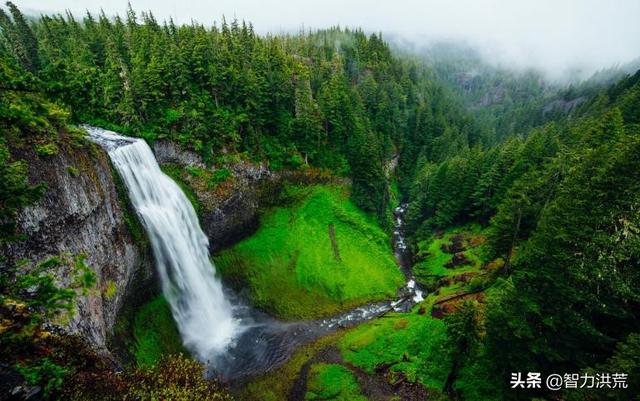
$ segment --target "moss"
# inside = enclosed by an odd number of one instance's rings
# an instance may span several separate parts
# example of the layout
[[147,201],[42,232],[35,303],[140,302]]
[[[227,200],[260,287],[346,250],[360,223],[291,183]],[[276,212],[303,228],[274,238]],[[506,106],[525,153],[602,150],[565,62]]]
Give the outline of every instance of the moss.
[[74,166],[68,166],[67,169],[68,173],[73,177],[78,177],[80,173],[78,168]]
[[305,396],[305,400],[324,400],[347,401],[365,401],[368,399],[362,395],[357,380],[351,371],[345,367],[337,364],[313,364],[309,373],[309,380],[307,386],[308,391]]
[[180,335],[171,313],[169,305],[163,296],[159,296],[141,307],[134,318],[134,328],[133,332],[135,340],[135,346],[134,353],[137,364],[144,366],[151,366],[158,362],[162,357],[167,355],[186,352],[182,344]]
[[108,349],[122,361],[124,365],[136,365],[135,353],[137,344],[135,340],[134,330],[135,328],[135,318],[142,307],[159,296],[160,292],[156,277],[148,274],[147,268],[152,258],[150,249],[147,247],[142,249],[142,258],[139,265],[135,268],[135,273],[131,281],[127,286],[127,290],[124,294],[122,305],[118,311],[113,331],[108,338]]
[[[477,224],[470,224],[451,228],[418,243],[418,251],[416,255],[419,261],[412,268],[418,282],[433,290],[441,279],[452,277],[467,273],[478,273],[486,261],[485,250],[485,231]],[[454,268],[449,268],[445,266],[452,261],[454,254],[443,251],[443,247],[451,246],[454,237],[461,237],[464,256],[469,263],[460,265]],[[450,285],[449,290],[454,289]],[[459,287],[465,284],[461,283]]]
[[117,288],[115,282],[112,280],[108,280],[106,285],[103,291],[104,296],[109,300],[113,299],[113,298],[116,294]]
[[261,226],[257,233],[216,256],[214,260],[221,274],[230,282],[247,287],[252,301],[255,305],[282,318],[317,318],[334,314],[371,301],[394,298],[397,289],[404,283],[404,278],[397,266],[390,245],[390,239],[373,220],[358,209],[349,199],[347,187],[341,186],[320,185],[311,187],[287,187],[284,197],[290,201],[287,207],[277,207],[268,210],[261,219]]
[[389,314],[384,318],[363,324],[348,332],[338,343],[344,359],[353,364],[364,369],[368,374],[373,374],[376,368],[383,365],[390,366],[391,372],[402,373],[410,382],[419,382],[431,389],[438,390],[442,389],[451,367],[451,362],[446,349],[447,333],[445,323],[430,316],[420,314],[416,311],[409,314]]
[[57,155],[59,151],[58,146],[54,143],[47,143],[43,144],[37,144],[35,149],[37,154],[42,157],[47,157]]
[[207,189],[214,189],[218,184],[223,182],[228,179],[231,175],[231,171],[225,167],[211,171],[211,170],[201,168],[193,166],[189,166],[184,169],[187,173],[194,177],[200,178],[204,183]]

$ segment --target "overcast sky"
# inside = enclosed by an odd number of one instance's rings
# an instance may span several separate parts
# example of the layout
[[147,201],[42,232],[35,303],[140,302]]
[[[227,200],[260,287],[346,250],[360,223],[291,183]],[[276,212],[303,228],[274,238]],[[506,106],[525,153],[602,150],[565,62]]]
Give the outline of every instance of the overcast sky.
[[[438,39],[464,40],[480,47],[497,62],[518,67],[537,67],[555,75],[578,66],[590,72],[600,68],[630,61],[640,56],[640,0],[386,0],[325,0],[321,1],[299,0],[130,0],[135,11],[151,10],[159,21],[172,17],[178,22],[198,21],[207,24],[220,20],[222,15],[251,21],[258,32],[298,31],[302,28],[321,28],[335,25],[361,27],[368,31],[397,34],[419,44]],[[128,0],[12,0],[23,10],[63,11],[69,9],[79,16],[87,10],[98,12],[102,7],[107,14],[125,13]]]

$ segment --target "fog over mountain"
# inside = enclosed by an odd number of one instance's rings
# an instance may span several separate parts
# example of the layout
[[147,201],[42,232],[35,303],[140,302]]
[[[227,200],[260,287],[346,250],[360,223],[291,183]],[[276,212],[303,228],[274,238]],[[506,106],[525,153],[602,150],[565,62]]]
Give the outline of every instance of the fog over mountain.
[[[338,0],[313,1],[309,0],[229,0],[180,2],[167,0],[132,0],[131,4],[136,11],[151,10],[159,21],[173,17],[176,22],[187,23],[192,20],[205,24],[221,21],[221,15],[251,21],[258,32],[296,32],[302,29],[324,28],[335,25],[361,27],[368,31],[381,32],[417,49],[434,41],[446,40],[463,41],[476,47],[492,62],[515,68],[537,68],[556,78],[578,73],[585,76],[603,68],[627,63],[640,57],[640,25],[636,22],[640,13],[640,3],[636,0],[564,0],[512,1],[490,0],[459,0],[455,1],[413,0],[384,1],[380,0],[352,0],[347,2]],[[39,12],[61,12],[67,9],[80,16],[86,11],[97,12],[102,8],[109,15],[124,14],[128,0],[106,2],[99,0],[16,0],[16,4],[23,9]]]

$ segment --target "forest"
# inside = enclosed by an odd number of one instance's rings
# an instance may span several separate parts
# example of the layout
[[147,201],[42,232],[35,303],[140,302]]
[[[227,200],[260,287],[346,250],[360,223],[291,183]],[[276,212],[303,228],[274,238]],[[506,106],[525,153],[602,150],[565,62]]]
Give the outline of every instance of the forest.
[[[6,383],[26,382],[39,388],[35,399],[402,400],[633,400],[640,392],[640,71],[611,71],[570,86],[548,83],[534,72],[517,73],[499,69],[446,48],[420,55],[397,51],[381,34],[339,27],[288,34],[257,35],[251,23],[235,19],[211,25],[158,22],[151,12],[136,13],[130,6],[125,16],[54,14],[31,19],[10,2],[0,12],[0,330],[0,375]],[[109,359],[75,335],[56,329],[60,316],[73,312],[78,297],[91,296],[102,281],[83,254],[59,254],[31,264],[13,257],[14,248],[25,242],[23,215],[56,188],[47,188],[36,169],[61,154],[97,154],[82,128],[83,124],[105,128],[150,143],[173,143],[203,160],[195,167],[161,166],[188,194],[201,218],[207,199],[233,187],[237,163],[262,167],[292,179],[261,205],[258,231],[211,254],[223,283],[248,296],[248,303],[285,322],[326,318],[370,302],[393,298],[403,279],[394,264],[391,240],[399,204],[407,204],[402,229],[412,258],[408,273],[426,296],[405,312],[393,312],[306,342],[280,365],[237,383],[204,377],[205,367],[185,352],[164,299],[157,294],[122,314],[136,334]],[[574,374],[625,373],[627,388],[571,389],[513,388],[509,380],[515,372]],[[128,230],[144,244],[144,231],[135,214],[125,210]],[[71,177],[89,174],[78,164],[65,167]],[[68,276],[62,283],[49,272],[63,266]],[[295,396],[301,372],[307,372],[301,396]],[[116,289],[104,284],[101,297]],[[143,311],[152,322],[143,327]]]

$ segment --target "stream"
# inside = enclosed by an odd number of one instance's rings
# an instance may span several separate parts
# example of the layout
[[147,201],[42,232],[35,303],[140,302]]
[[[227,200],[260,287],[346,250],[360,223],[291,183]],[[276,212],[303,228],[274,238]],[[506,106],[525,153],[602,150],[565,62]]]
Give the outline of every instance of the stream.
[[163,293],[168,302],[186,348],[207,366],[207,374],[227,381],[241,379],[264,373],[281,365],[300,346],[340,328],[350,327],[375,318],[389,311],[406,312],[423,299],[423,291],[417,284],[411,272],[411,255],[404,238],[404,216],[408,205],[402,204],[394,210],[394,228],[392,244],[399,267],[407,279],[405,286],[398,291],[397,300],[372,303],[329,318],[315,321],[283,322],[255,309],[230,289],[223,286],[208,253],[208,240],[201,229],[193,207],[177,185],[161,171],[151,150],[144,140],[122,136],[114,132],[94,127],[84,126],[92,140],[107,151],[114,166],[122,177],[133,205],[149,237],[161,281]]

